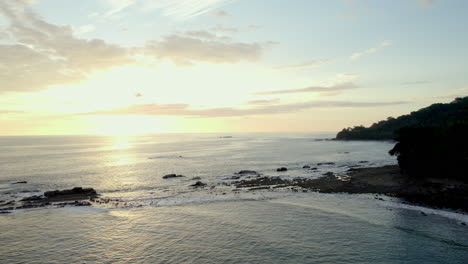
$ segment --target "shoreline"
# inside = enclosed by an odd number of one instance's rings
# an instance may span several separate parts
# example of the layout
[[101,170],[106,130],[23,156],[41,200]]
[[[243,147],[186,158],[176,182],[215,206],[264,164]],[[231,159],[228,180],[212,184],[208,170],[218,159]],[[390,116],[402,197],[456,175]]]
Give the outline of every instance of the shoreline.
[[451,180],[431,179],[412,179],[400,173],[400,168],[396,165],[388,165],[388,166],[364,168],[353,168],[343,175],[330,174],[316,179],[299,178],[290,180],[282,179],[279,177],[259,177],[252,179],[233,182],[232,184],[238,188],[247,188],[250,190],[255,190],[285,188],[292,188],[293,191],[304,191],[302,192],[314,191],[324,193],[372,194],[381,194],[402,199],[407,202],[416,205],[439,209],[449,209],[460,210],[468,214],[468,184]]
[[[220,183],[215,185],[199,182],[186,186],[193,191],[197,189],[206,190],[210,193],[218,186],[223,186],[234,189],[219,189],[219,195],[225,195],[230,192],[236,195],[240,191],[272,191],[279,190],[297,192],[337,193],[356,194],[375,194],[375,199],[384,200],[377,195],[399,198],[405,204],[421,206],[436,209],[448,209],[457,211],[461,213],[468,213],[468,184],[452,180],[436,179],[413,179],[401,174],[398,165],[388,165],[379,167],[361,167],[357,168],[353,166],[346,171],[338,174],[329,171],[318,178],[299,178],[286,179],[279,176],[266,176],[251,170],[243,170],[233,175],[230,182]],[[5,214],[18,209],[26,209],[50,206],[54,207],[73,206],[90,206],[106,204],[112,207],[120,204],[126,206],[133,206],[123,200],[117,199],[99,198],[100,196],[93,188],[86,188],[76,187],[72,189],[59,191],[59,190],[45,192],[41,195],[35,195],[18,200],[0,201],[0,214]],[[12,184],[23,184],[28,183],[24,181]],[[132,205],[140,208],[143,205]],[[311,169],[309,165],[303,168]]]

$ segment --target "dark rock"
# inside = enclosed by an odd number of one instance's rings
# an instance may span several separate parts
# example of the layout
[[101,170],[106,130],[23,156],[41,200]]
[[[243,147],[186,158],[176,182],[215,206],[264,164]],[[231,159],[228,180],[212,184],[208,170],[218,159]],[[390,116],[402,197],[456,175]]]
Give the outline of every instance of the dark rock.
[[304,169],[310,169],[311,167],[307,165],[303,166]]
[[289,170],[285,167],[280,167],[282,168],[278,168],[277,171],[278,172],[283,172]]
[[233,176],[229,179],[236,180],[242,178],[239,176]]
[[422,214],[420,215],[427,216],[427,214],[423,212],[419,212]]
[[317,163],[318,166],[325,165],[335,165],[335,163],[333,162],[324,162],[322,163]]
[[95,196],[97,195],[96,191],[92,188],[90,188],[74,187],[76,188],[63,190],[61,191],[57,190],[44,192],[44,196],[48,198],[56,197],[59,196],[76,195],[91,196]]
[[194,184],[189,186],[192,187],[203,187],[207,185],[207,184],[204,183],[200,181],[198,181]]
[[253,174],[257,175],[258,173],[256,171],[250,170],[242,170],[240,171],[236,174],[242,175]]
[[4,210],[6,211],[0,210],[0,214],[8,214],[12,212],[8,211]]
[[460,224],[466,226],[467,224],[463,222]]
[[322,175],[326,176],[334,176],[334,173],[332,172],[327,172]]
[[195,177],[190,180],[201,180],[201,177]]
[[359,163],[363,164],[364,163],[369,163],[369,161],[359,161]]
[[27,181],[19,181],[14,183],[12,184],[27,184]]
[[313,167],[313,168],[310,169],[312,170],[318,170],[318,168],[317,167]]
[[162,177],[164,179],[177,178],[182,177],[186,177],[182,175],[171,174],[169,174]]
[[27,197],[20,200],[21,201],[37,201],[43,199],[43,197],[39,195],[35,195],[33,196]]
[[90,202],[86,201],[75,201],[74,204],[76,206],[91,206],[92,204]]

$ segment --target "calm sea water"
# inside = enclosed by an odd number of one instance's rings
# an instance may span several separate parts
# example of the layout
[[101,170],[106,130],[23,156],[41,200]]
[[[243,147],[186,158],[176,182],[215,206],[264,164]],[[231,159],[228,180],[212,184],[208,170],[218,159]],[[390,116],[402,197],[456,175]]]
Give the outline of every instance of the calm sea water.
[[[316,140],[334,136],[329,134],[234,134],[229,136],[224,134],[169,134],[161,135],[106,137],[92,136],[0,137],[0,200],[9,201],[51,190],[79,186],[95,188],[103,197],[120,200],[119,204],[96,205],[90,208],[75,207],[16,210],[12,214],[0,215],[0,263],[468,263],[468,227],[461,224],[468,223],[468,215],[405,205],[394,199],[377,200],[371,195],[328,194],[237,190],[227,184],[235,172],[245,169],[255,170],[265,175],[286,177],[318,177],[328,171],[340,173],[355,165],[378,166],[397,163],[387,153],[393,144],[389,142],[341,142]],[[196,182],[195,177],[208,184],[207,188],[195,189],[188,186]],[[172,173],[183,174],[184,178],[165,180],[161,176]],[[318,167],[317,171],[303,170],[304,165]],[[289,171],[278,173],[275,169],[282,166],[287,167]],[[26,179],[28,184],[14,185],[10,183]],[[322,162],[333,162],[336,164],[317,166]]]

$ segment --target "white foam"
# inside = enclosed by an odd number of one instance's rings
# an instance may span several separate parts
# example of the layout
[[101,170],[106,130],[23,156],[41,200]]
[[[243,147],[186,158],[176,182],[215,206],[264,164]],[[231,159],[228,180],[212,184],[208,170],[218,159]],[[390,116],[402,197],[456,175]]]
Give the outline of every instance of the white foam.
[[162,199],[157,202],[157,206],[162,206],[177,205],[195,203],[205,203],[209,202],[226,201],[230,201],[241,200],[240,198],[230,197],[172,197],[168,198]]
[[0,187],[0,189],[6,189],[11,188],[15,185],[13,184],[1,184]]
[[388,201],[380,201],[378,202],[382,204],[389,207],[398,208],[409,210],[419,211],[424,213],[428,215],[436,215],[444,217],[462,222],[467,223],[468,223],[468,214],[459,213],[450,211],[429,208],[415,205],[403,204],[403,203]]

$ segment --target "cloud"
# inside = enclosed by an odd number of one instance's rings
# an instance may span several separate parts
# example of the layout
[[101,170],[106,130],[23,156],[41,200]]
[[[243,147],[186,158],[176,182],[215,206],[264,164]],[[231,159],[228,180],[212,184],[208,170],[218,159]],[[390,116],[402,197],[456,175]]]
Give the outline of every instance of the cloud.
[[163,15],[169,17],[173,19],[182,21],[190,19],[198,16],[204,14],[211,12],[216,9],[225,4],[233,0],[160,0],[156,1],[152,0],[143,0],[142,3],[142,10],[149,12],[155,10],[160,10]]
[[[218,37],[208,32],[199,31],[189,32],[193,37],[175,35],[164,37],[159,40],[149,41],[146,46],[127,48],[98,39],[83,39],[76,37],[71,26],[59,26],[48,23],[33,11],[25,0],[16,1],[0,1],[0,16],[7,23],[0,37],[7,40],[0,45],[0,92],[29,92],[45,89],[52,85],[60,85],[74,83],[86,79],[92,72],[104,70],[117,66],[134,63],[136,55],[145,55],[160,59],[168,59],[179,65],[189,65],[196,61],[215,63],[237,63],[243,61],[255,61],[259,59],[263,50],[269,47],[274,43],[239,43],[231,42],[229,37]],[[92,25],[87,25],[80,29],[84,32],[94,29]],[[121,0],[121,7],[131,2]]]
[[331,61],[333,61],[330,59],[320,59],[316,60],[312,60],[296,64],[282,65],[276,66],[272,68],[279,70],[296,69],[309,68],[313,68],[318,67]]
[[115,15],[132,6],[138,2],[135,0],[104,0],[104,2],[111,8],[102,16],[105,18],[111,17]]
[[412,81],[410,82],[403,82],[399,84],[402,85],[406,85],[404,86],[413,85],[418,85],[429,84],[433,82],[431,81]]
[[350,90],[358,88],[358,86],[351,82],[345,82],[347,83],[342,83],[330,86],[324,87],[326,86],[313,86],[304,88],[296,89],[281,90],[273,91],[261,92],[254,94],[257,95],[274,95],[283,94],[304,93],[308,93],[313,92],[320,93],[320,95],[325,96],[335,95],[340,93],[346,90]]
[[196,31],[188,31],[184,32],[184,34],[190,37],[198,38],[201,39],[214,40],[227,41],[231,41],[232,39],[232,38],[225,36],[219,36],[208,31],[204,30],[200,30]]
[[145,104],[133,105],[126,107],[109,110],[97,111],[96,112],[84,113],[81,115],[139,115],[162,116],[174,116],[198,118],[236,117],[261,115],[280,114],[285,114],[315,108],[368,108],[390,106],[405,104],[409,102],[403,101],[381,102],[356,102],[334,101],[314,101],[300,103],[277,105],[269,105],[252,108],[234,108],[230,107],[218,108],[194,109],[187,104]]
[[222,25],[216,25],[216,26],[211,28],[211,31],[217,32],[228,33],[237,33],[241,31],[239,28],[230,27],[226,27]]
[[254,24],[249,24],[247,27],[247,29],[254,30],[262,29],[266,27],[265,26]]
[[425,8],[433,6],[433,4],[437,1],[435,0],[418,0],[417,3],[420,7],[425,7]]
[[229,18],[232,16],[226,12],[222,10],[220,10],[218,11],[212,12],[211,15],[212,15],[219,18]]
[[265,105],[276,104],[280,102],[280,99],[276,98],[272,99],[266,100],[255,100],[249,101],[244,104],[248,105]]
[[234,43],[215,40],[205,40],[196,38],[174,35],[166,37],[159,41],[149,41],[141,51],[147,56],[153,56],[162,59],[168,59],[179,65],[191,65],[193,61],[198,61],[216,63],[237,63],[243,61],[256,61],[260,58],[262,50],[270,44],[267,43],[263,44],[255,43],[251,44],[245,43]]
[[368,7],[366,2],[361,0],[345,0],[343,2],[345,6],[345,12],[340,15],[340,17],[350,19],[354,19],[367,15],[372,12],[372,9]]
[[371,48],[362,52],[358,52],[353,54],[350,58],[350,59],[355,60],[361,58],[362,56],[375,53],[383,49],[388,46],[391,46],[392,44],[391,42],[387,41],[383,42],[377,47],[373,48]]
[[2,86],[1,91],[30,91],[39,90],[51,85],[69,83],[86,78],[87,74],[95,70],[104,69],[117,65],[128,63],[132,59],[128,57],[127,50],[119,46],[110,44],[98,39],[87,40],[75,38],[71,26],[57,26],[46,22],[30,9],[27,3],[20,1],[0,1],[0,13],[10,24],[4,29],[14,44],[0,44],[0,82]]
[[96,27],[94,25],[90,24],[86,25],[85,25],[78,28],[78,34],[84,34],[89,33],[95,31]]
[[4,115],[9,114],[22,114],[26,113],[26,111],[10,110],[1,110],[0,108],[0,114]]

